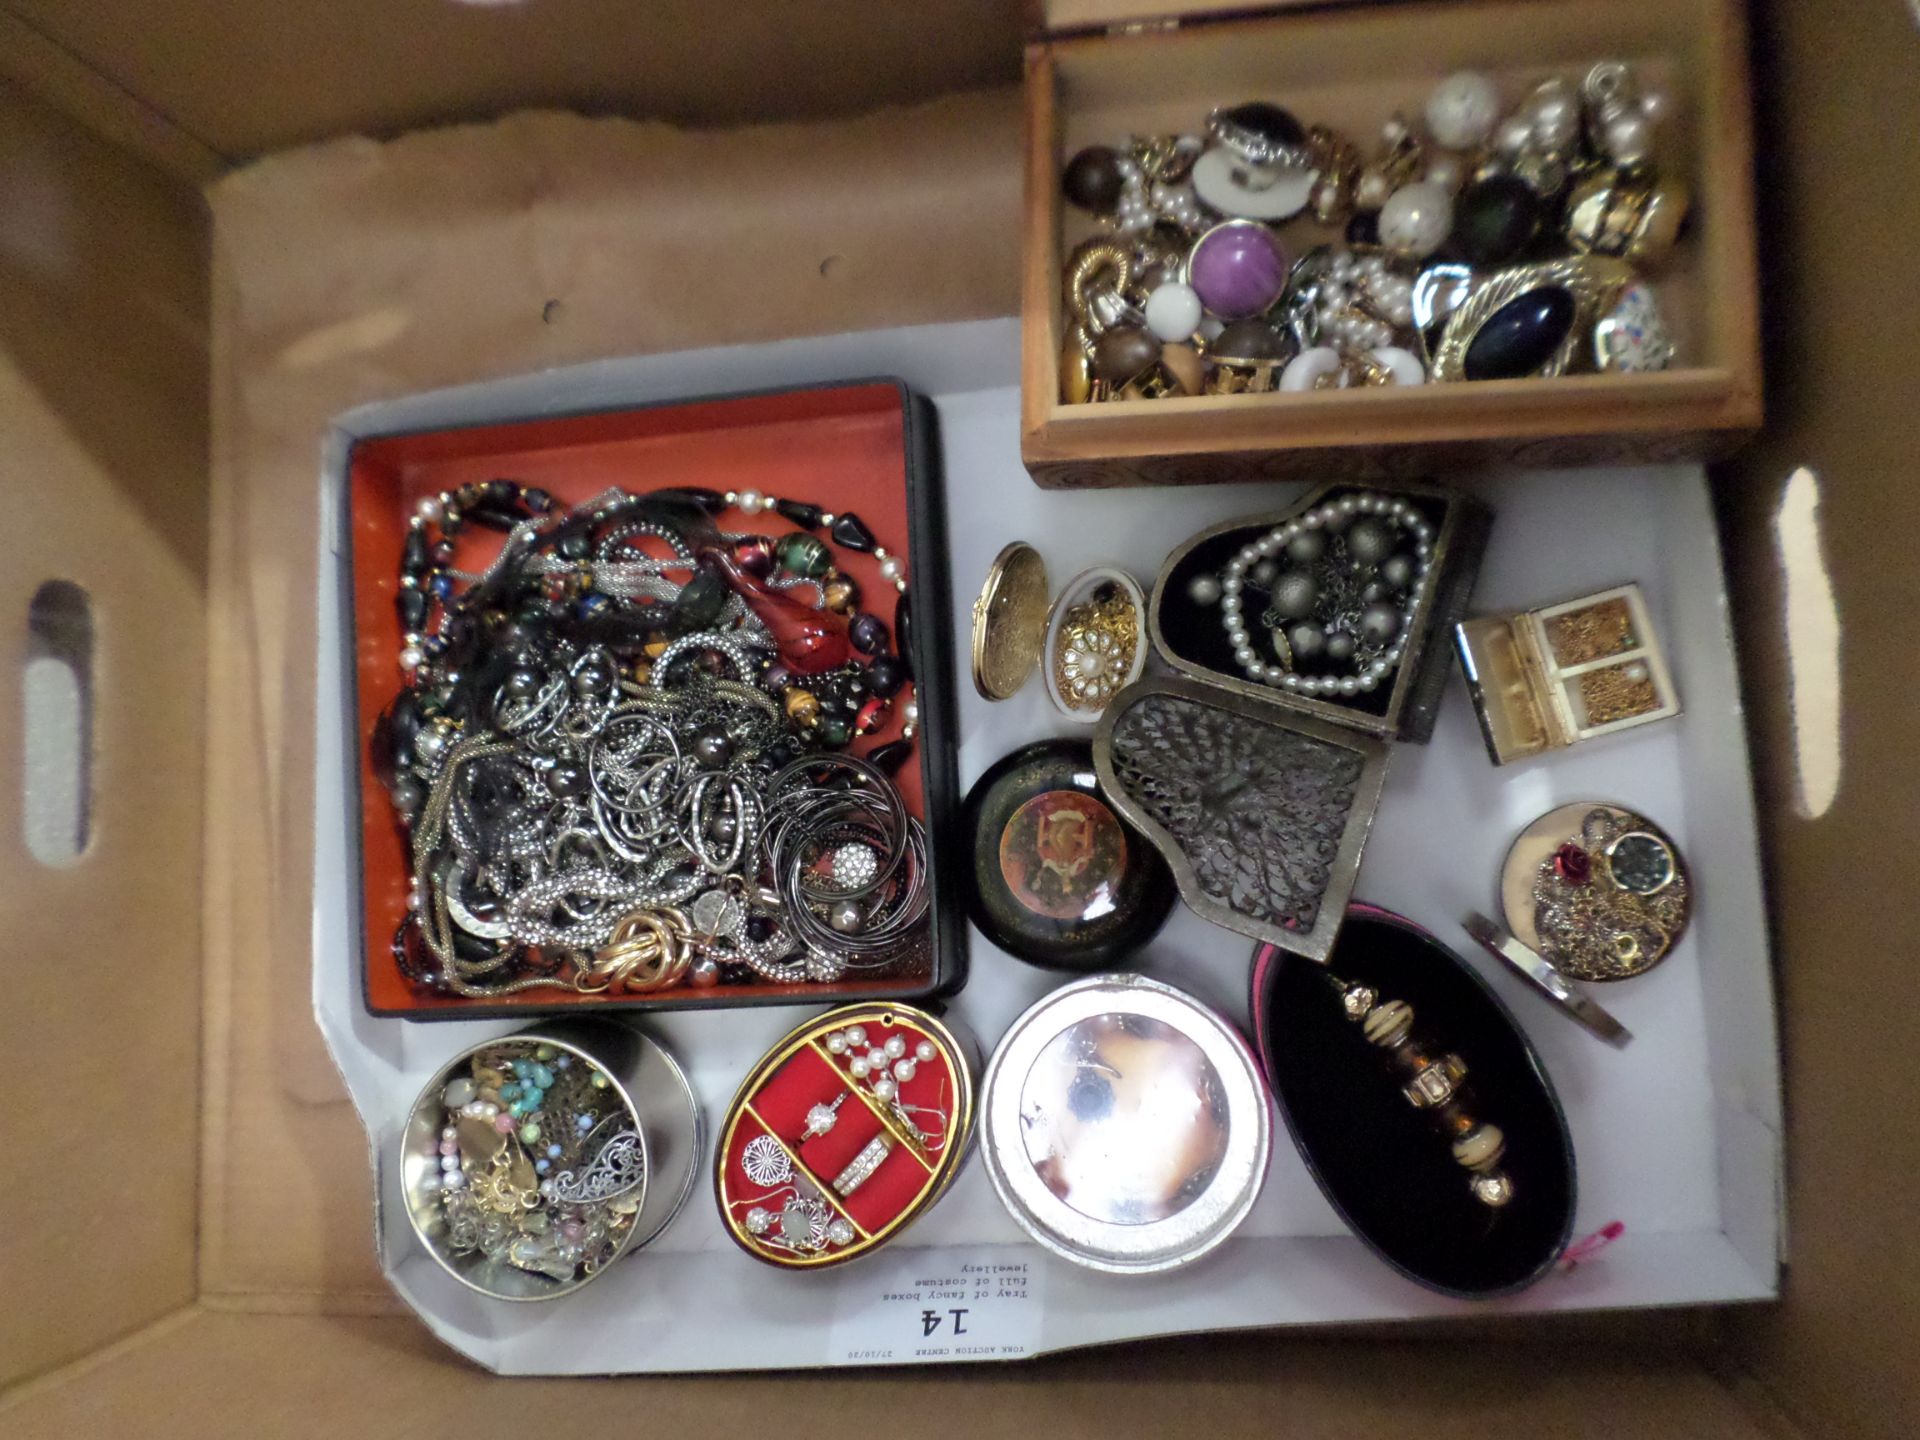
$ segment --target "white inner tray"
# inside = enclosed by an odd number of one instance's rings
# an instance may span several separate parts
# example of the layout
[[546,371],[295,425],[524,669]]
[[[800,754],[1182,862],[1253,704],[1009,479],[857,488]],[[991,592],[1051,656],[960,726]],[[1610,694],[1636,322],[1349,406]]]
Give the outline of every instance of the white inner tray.
[[[1430,745],[1397,745],[1355,894],[1423,923],[1492,982],[1540,1049],[1569,1114],[1579,1165],[1578,1237],[1619,1219],[1626,1234],[1594,1259],[1510,1299],[1476,1304],[1442,1298],[1396,1275],[1341,1226],[1279,1127],[1265,1192],[1240,1235],[1198,1265],[1172,1273],[1124,1278],[1080,1270],[1026,1241],[971,1160],[948,1196],[889,1249],[840,1269],[789,1275],[750,1260],[721,1231],[707,1159],[689,1204],[660,1240],[574,1296],[548,1306],[490,1302],[456,1284],[417,1245],[400,1202],[393,1160],[400,1123],[428,1074],[459,1048],[518,1027],[512,1022],[409,1023],[364,1013],[352,940],[358,896],[349,870],[341,578],[332,532],[348,443],[355,437],[873,375],[896,375],[935,399],[940,413],[958,657],[967,655],[969,606],[993,554],[1014,538],[1039,548],[1057,585],[1092,562],[1120,562],[1147,585],[1172,544],[1209,523],[1284,505],[1301,487],[1270,484],[1074,493],[1036,489],[1018,458],[1017,323],[990,321],[613,362],[437,393],[355,411],[338,421],[323,463],[313,995],[318,1018],[371,1136],[381,1262],[399,1292],[445,1342],[493,1370],[533,1374],[687,1371],[997,1358],[1142,1336],[1240,1327],[1749,1300],[1776,1294],[1781,1226],[1778,1058],[1747,756],[1705,475],[1692,465],[1471,477],[1496,514],[1473,610],[1531,607],[1637,578],[1666,641],[1683,716],[1499,771],[1489,764],[1457,665]],[[1652,973],[1599,995],[1636,1037],[1623,1052],[1592,1039],[1474,946],[1458,925],[1470,908],[1497,913],[1497,871],[1512,833],[1553,806],[1593,797],[1644,810],[1675,834],[1691,864],[1701,908],[1674,956]],[[805,1012],[781,1008],[662,1016],[640,1021],[670,1044],[690,1072],[713,1131],[743,1072]],[[1180,909],[1140,959],[1142,969],[1205,995],[1245,1026],[1251,944]],[[1087,734],[1052,711],[1037,678],[1012,701],[992,706],[977,696],[957,674],[961,785],[1016,745],[1050,734]],[[1013,960],[972,933],[972,977],[952,1010],[988,1050],[1024,1006],[1065,979]]]

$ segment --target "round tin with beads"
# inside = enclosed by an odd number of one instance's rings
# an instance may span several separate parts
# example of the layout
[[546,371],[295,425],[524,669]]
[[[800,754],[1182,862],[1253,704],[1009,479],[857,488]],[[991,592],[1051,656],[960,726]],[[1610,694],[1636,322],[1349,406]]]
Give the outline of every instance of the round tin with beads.
[[403,1201],[415,1234],[434,1261],[469,1289],[499,1301],[544,1301],[571,1294],[659,1236],[691,1194],[705,1127],[688,1078],[673,1055],[652,1036],[597,1021],[560,1021],[471,1046],[439,1069],[417,1097],[404,1127],[398,1159]]
[[1170,1270],[1196,1260],[1226,1241],[1249,1214],[1265,1181],[1272,1142],[1268,1104],[1252,1051],[1224,1018],[1184,991],[1145,976],[1112,974],[1079,979],[1044,997],[1013,1023],[988,1065],[982,1089],[982,1162],[1010,1215],[1040,1244],[1076,1264],[1114,1274]]
[[886,1244],[939,1201],[964,1162],[973,1131],[975,1062],[971,1043],[939,1019],[912,1006],[872,1003],[847,1006],[816,1017],[791,1030],[749,1071],[728,1108],[714,1162],[715,1199],[727,1234],[751,1257],[782,1269],[816,1269],[845,1263]]

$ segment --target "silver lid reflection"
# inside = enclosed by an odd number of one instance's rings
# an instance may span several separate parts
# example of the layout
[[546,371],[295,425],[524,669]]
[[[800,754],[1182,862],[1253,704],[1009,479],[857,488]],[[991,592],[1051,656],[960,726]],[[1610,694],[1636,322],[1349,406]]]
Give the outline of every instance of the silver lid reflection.
[[1140,1015],[1108,1013],[1080,1020],[1053,1037],[1028,1072],[1021,1097],[1021,1125],[1027,1156],[1047,1188],[1081,1215],[1112,1224],[1137,1225],[1162,1220],[1187,1208],[1217,1175],[1226,1152],[1230,1121],[1218,1074],[1198,1044],[1165,1022]]
[[983,1157],[990,1179],[1010,1214],[1035,1240],[1068,1259],[1099,1270],[1139,1273],[1183,1265],[1217,1246],[1248,1216],[1264,1180],[1272,1137],[1267,1102],[1252,1054],[1228,1023],[1187,993],[1139,975],[1101,975],[1076,981],[1046,996],[1015,1021],[994,1052],[983,1087]]

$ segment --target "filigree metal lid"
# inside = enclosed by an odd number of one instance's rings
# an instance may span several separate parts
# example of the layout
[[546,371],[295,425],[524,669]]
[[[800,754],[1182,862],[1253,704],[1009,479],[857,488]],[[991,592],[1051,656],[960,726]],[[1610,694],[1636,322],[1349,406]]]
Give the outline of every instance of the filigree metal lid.
[[1324,960],[1337,934],[1383,785],[1388,756],[1382,741],[1199,681],[1169,678],[1141,681],[1115,697],[1095,732],[1094,761],[1103,796],[1162,853],[1188,906],[1211,922],[1317,960]]
[[992,562],[972,611],[971,660],[973,682],[980,695],[996,702],[1016,695],[1036,668],[1044,647],[1049,609],[1049,576],[1040,553],[1022,540],[1007,545]]
[[[671,1053],[653,1038],[596,1020],[559,1020],[468,1047],[435,1072],[417,1098],[403,1126],[397,1163],[404,1210],[419,1242],[438,1265],[463,1285],[493,1300],[538,1303],[571,1294],[653,1239],[673,1220],[692,1190],[705,1127],[688,1076]],[[545,1109],[500,1128],[501,1100],[515,1097],[517,1087],[535,1083],[534,1072],[556,1083],[538,1086]],[[577,1257],[540,1227],[561,1211],[585,1224]],[[560,1146],[539,1128],[557,1114],[569,1121],[594,1113],[600,1120]],[[467,1169],[460,1183],[448,1184],[450,1129],[454,1168]],[[568,1154],[541,1180],[549,1155]],[[472,1197],[478,1208],[455,1207],[453,1196]],[[522,1230],[514,1216],[531,1217],[541,1216]],[[586,1259],[609,1236],[609,1250]],[[509,1067],[523,1061],[526,1074]]]

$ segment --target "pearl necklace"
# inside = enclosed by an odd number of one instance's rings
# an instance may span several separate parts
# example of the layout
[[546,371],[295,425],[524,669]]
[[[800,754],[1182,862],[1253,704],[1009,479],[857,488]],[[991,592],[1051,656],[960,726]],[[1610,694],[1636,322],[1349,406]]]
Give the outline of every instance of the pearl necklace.
[[[1218,576],[1205,572],[1189,583],[1188,597],[1200,605],[1218,602],[1237,665],[1250,680],[1302,695],[1350,697],[1372,691],[1397,666],[1431,566],[1433,528],[1411,503],[1384,494],[1364,492],[1339,498],[1277,526],[1241,548]],[[1280,664],[1271,663],[1257,650],[1245,618],[1245,591],[1266,591],[1268,601],[1261,616]],[[1302,661],[1341,666],[1349,673],[1309,675],[1294,668]]]

